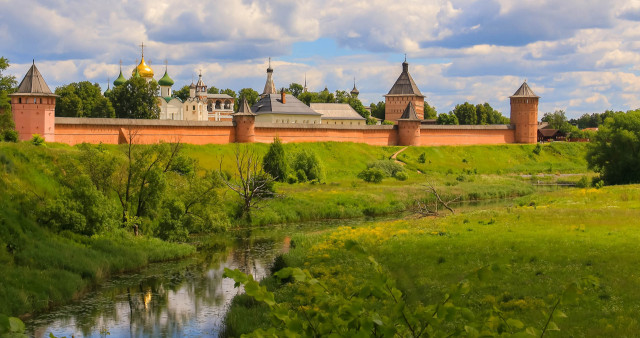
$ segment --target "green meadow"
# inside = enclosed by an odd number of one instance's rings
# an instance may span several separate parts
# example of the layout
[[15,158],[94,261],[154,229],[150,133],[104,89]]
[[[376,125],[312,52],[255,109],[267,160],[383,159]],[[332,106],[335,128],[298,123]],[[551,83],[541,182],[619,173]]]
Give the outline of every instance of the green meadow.
[[[276,196],[264,202],[261,209],[257,210],[250,224],[235,218],[234,208],[238,201],[236,196],[224,188],[220,188],[218,203],[208,207],[227,216],[231,228],[328,219],[358,218],[402,213],[414,207],[416,199],[428,200],[432,197],[423,184],[430,182],[445,195],[467,201],[506,199],[538,195],[534,193],[548,189],[532,187],[532,178],[521,175],[536,175],[534,179],[546,182],[576,181],[584,175],[591,176],[584,160],[586,145],[565,143],[544,145],[539,149],[534,145],[471,146],[467,147],[409,147],[396,158],[402,162],[408,177],[404,182],[388,177],[378,184],[367,183],[356,177],[372,161],[387,159],[402,147],[377,147],[357,143],[323,143],[285,144],[285,150],[290,156],[302,150],[313,152],[320,158],[327,176],[322,182],[289,184],[280,182],[275,185]],[[54,143],[39,147],[28,142],[0,144],[0,264],[3,272],[0,277],[0,313],[17,316],[37,312],[79,297],[111,275],[141,268],[152,262],[182,258],[195,252],[193,245],[165,242],[155,237],[153,228],[142,231],[143,236],[134,237],[129,229],[115,229],[89,236],[66,231],[57,232],[38,223],[38,206],[58,196],[62,190],[65,168],[72,164],[80,165],[80,148]],[[183,153],[196,160],[202,171],[219,169],[232,175],[235,166],[233,155],[236,147],[248,148],[261,156],[267,152],[269,145],[265,144],[184,146]],[[114,145],[103,145],[106,151],[122,157],[122,147]],[[467,235],[481,234],[480,226],[473,231],[463,232]],[[107,203],[118,205],[113,196]],[[451,264],[455,259],[443,256]],[[563,174],[580,174],[571,177]]]
[[[363,286],[377,277],[368,256],[378,262],[403,294],[408,308],[437,303],[449,292],[450,286],[468,280],[471,289],[456,301],[456,305],[465,307],[481,318],[484,313],[499,311],[507,318],[520,320],[526,327],[543,328],[555,303],[571,283],[588,281],[576,303],[560,303],[556,313],[564,314],[553,318],[560,331],[547,331],[546,336],[569,337],[636,337],[640,328],[637,315],[640,309],[640,257],[637,253],[640,231],[637,226],[640,215],[640,185],[582,189],[574,188],[516,198],[506,205],[461,208],[457,213],[441,217],[408,217],[393,221],[372,222],[361,226],[345,226],[311,234],[296,234],[292,238],[295,248],[283,256],[278,268],[286,266],[306,269],[333,293],[347,297],[357,296]],[[261,327],[266,329],[279,321],[271,322],[265,305],[246,296],[237,297],[226,319],[228,336],[235,336]],[[299,283],[281,282],[272,277],[262,283],[275,293],[275,301],[290,304],[292,310],[309,304],[303,295],[309,290]],[[451,333],[467,324],[463,319],[450,323]],[[491,267],[492,273],[479,280],[477,271]],[[355,242],[364,249],[365,254],[359,254],[348,248]],[[377,302],[365,303],[369,311],[380,310]],[[249,322],[243,320],[247,315],[258,320]]]

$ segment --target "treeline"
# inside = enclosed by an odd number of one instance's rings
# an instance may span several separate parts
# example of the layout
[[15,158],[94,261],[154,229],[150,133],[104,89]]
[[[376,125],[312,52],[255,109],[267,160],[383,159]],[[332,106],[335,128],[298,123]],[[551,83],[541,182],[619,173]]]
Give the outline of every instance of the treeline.
[[18,135],[16,131],[12,116],[10,100],[8,95],[16,91],[17,89],[17,82],[14,76],[4,75],[3,73],[9,66],[9,60],[3,57],[0,57],[0,140],[16,142],[18,139]]

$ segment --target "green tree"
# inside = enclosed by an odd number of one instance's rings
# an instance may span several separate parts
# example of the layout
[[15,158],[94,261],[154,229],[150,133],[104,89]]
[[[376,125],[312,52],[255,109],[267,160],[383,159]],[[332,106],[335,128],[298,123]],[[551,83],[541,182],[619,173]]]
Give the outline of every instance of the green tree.
[[190,95],[190,86],[185,85],[181,89],[172,92],[172,96],[179,99],[184,102],[184,101],[188,99]]
[[115,112],[109,100],[102,95],[100,87],[97,83],[93,84],[87,81],[77,82],[56,88],[55,92],[59,97],[56,103],[56,116],[77,117],[106,117],[111,118],[115,117]]
[[251,88],[244,88],[239,91],[239,95],[237,100],[235,101],[234,110],[235,112],[236,110],[237,112],[239,103],[242,102],[243,99],[247,99],[249,106],[253,106],[258,100],[260,95],[259,94],[259,93]]
[[9,60],[3,57],[0,57],[0,135],[7,140],[6,134],[15,132],[15,128],[11,112],[11,108],[10,99],[8,95],[14,92],[17,85],[17,82],[14,76],[4,75],[3,71],[9,67]]
[[640,110],[636,110],[625,113],[618,112],[606,119],[592,139],[586,157],[589,167],[599,173],[606,184],[619,184],[640,183]]
[[295,97],[298,98],[298,96],[302,93],[304,89],[303,86],[297,83],[291,83],[288,88],[290,93]]
[[477,115],[475,106],[467,102],[463,104],[457,104],[452,112],[457,118],[458,124],[465,125],[475,125],[477,122]]
[[452,112],[448,112],[450,113],[443,113],[439,114],[436,123],[440,125],[458,125],[459,123],[457,116]]
[[[308,180],[311,181],[316,180],[320,182],[324,180],[325,176],[324,167],[322,163],[315,153],[310,151],[301,151],[294,155],[291,164],[292,169],[298,176],[298,181],[304,181]],[[298,172],[304,173],[304,175],[298,174]]]
[[371,116],[381,119],[385,119],[385,102],[380,100],[377,104],[371,103],[370,108],[371,106]]
[[275,137],[272,144],[271,144],[267,153],[263,158],[262,165],[264,171],[277,181],[283,182],[287,178],[288,168],[287,160],[283,145],[278,137]]
[[160,110],[156,96],[159,88],[157,82],[153,81],[147,83],[145,79],[133,77],[122,85],[114,88],[110,97],[111,102],[115,110],[116,117],[121,118],[148,119],[158,119]]
[[207,93],[210,94],[219,94],[220,92],[221,91],[217,88],[213,86],[212,86],[208,88]]
[[438,115],[436,110],[435,107],[430,106],[427,101],[424,101],[424,119],[437,119],[437,115]]

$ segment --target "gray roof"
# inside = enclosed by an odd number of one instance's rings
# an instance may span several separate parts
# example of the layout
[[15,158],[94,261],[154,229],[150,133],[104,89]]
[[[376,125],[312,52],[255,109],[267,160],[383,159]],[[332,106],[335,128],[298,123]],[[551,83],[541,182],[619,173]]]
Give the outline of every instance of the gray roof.
[[417,115],[413,102],[409,102],[409,103],[405,109],[400,119],[398,120],[416,121],[420,121],[420,120]]
[[408,68],[408,64],[406,61],[402,63],[404,69],[392,87],[387,95],[412,95],[424,97],[424,96],[420,91],[409,73]]
[[243,99],[239,107],[237,112],[231,115],[238,116],[255,116],[256,114],[252,112],[251,108],[249,107],[248,102],[246,99]]
[[366,119],[356,112],[349,104],[343,103],[311,103],[310,108],[319,113],[322,114],[322,119],[349,120],[364,120]]
[[526,81],[525,81],[517,91],[511,96],[509,97],[522,97],[535,98],[539,98],[531,89],[528,85]]
[[207,94],[207,98],[218,99],[232,99],[234,98],[227,94]]
[[49,96],[58,96],[53,94],[39,71],[33,62],[31,67],[28,71],[18,87],[17,91],[12,95],[26,95]]
[[285,114],[308,115],[314,115],[318,116],[322,114],[315,111],[292,95],[287,93],[285,99],[285,104],[281,103],[281,94],[270,94],[263,97],[251,107],[252,112],[258,115],[265,114]]

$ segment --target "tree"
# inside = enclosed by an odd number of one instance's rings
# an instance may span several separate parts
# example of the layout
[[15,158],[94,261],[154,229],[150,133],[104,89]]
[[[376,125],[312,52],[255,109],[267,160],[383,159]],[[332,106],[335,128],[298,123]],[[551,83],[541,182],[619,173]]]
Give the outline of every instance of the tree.
[[297,83],[291,83],[288,88],[290,92],[294,97],[298,98],[298,96],[302,93],[304,89],[303,86]]
[[440,125],[458,125],[459,123],[457,116],[452,112],[448,112],[450,113],[443,113],[439,114],[436,123]]
[[457,118],[459,124],[464,125],[475,125],[477,121],[477,115],[475,106],[467,102],[463,104],[457,104],[452,112]]
[[259,93],[251,88],[244,88],[239,91],[239,95],[238,98],[235,103],[235,107],[234,110],[237,111],[239,103],[242,102],[243,99],[247,99],[249,106],[253,106],[258,100],[260,96]]
[[636,110],[625,113],[618,112],[606,119],[592,139],[586,157],[589,167],[595,171],[600,173],[600,176],[606,184],[619,184],[640,183],[640,110]]
[[292,169],[298,177],[298,181],[302,182],[307,181],[312,181],[316,180],[319,182],[323,181],[325,177],[324,168],[321,161],[314,152],[308,151],[303,150],[294,155],[291,165]]
[[210,94],[219,94],[220,92],[221,91],[217,88],[213,86],[212,86],[208,88],[207,93]]
[[116,117],[121,118],[148,119],[158,119],[160,110],[157,99],[158,85],[155,81],[148,82],[144,79],[139,77],[134,77],[127,81],[123,84],[114,88],[110,97],[110,99],[115,110]]
[[55,93],[60,97],[57,99],[55,112],[56,116],[75,117],[104,117],[111,118],[115,117],[115,111],[108,99],[102,95],[100,87],[97,83],[93,84],[87,81],[77,82],[56,88]]
[[384,101],[380,101],[376,104],[372,103],[370,104],[371,110],[371,116],[375,117],[379,119],[384,119],[385,117],[385,103]]
[[12,117],[10,100],[8,94],[14,93],[17,82],[14,76],[7,75],[3,75],[3,71],[9,67],[9,60],[3,57],[0,57],[0,135],[7,140],[6,134],[15,132],[15,126]]
[[282,182],[287,178],[288,166],[286,156],[283,145],[278,137],[275,137],[272,144],[271,144],[267,153],[263,158],[262,164],[264,171],[270,175],[274,180]]
[[237,146],[234,150],[236,169],[233,179],[227,177],[222,171],[222,159],[220,162],[219,173],[225,185],[239,196],[241,200],[238,216],[244,217],[249,223],[251,220],[251,214],[253,210],[257,209],[264,198],[272,194],[272,188],[273,178],[263,171],[258,155],[253,152],[250,148]]
[[548,123],[550,128],[557,129],[566,136],[572,131],[577,130],[577,128],[569,123],[566,116],[564,110],[557,110],[553,113],[545,113],[542,118],[541,121]]
[[437,115],[438,115],[436,110],[435,107],[430,106],[427,101],[424,101],[424,119],[437,119]]
[[172,96],[179,99],[184,102],[186,100],[190,97],[190,86],[185,85],[180,89],[176,91],[173,91]]

